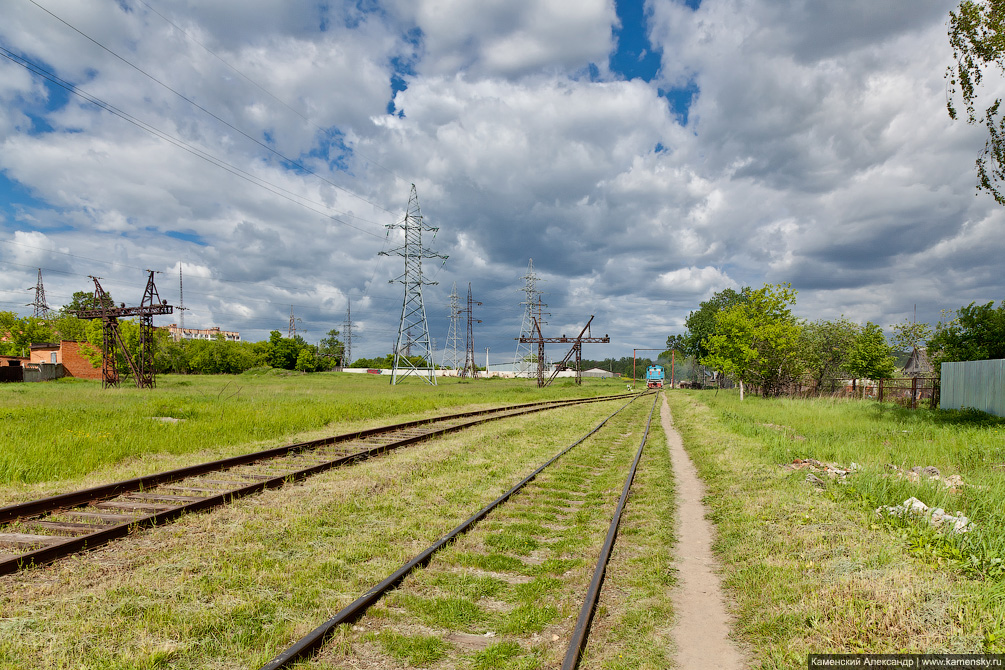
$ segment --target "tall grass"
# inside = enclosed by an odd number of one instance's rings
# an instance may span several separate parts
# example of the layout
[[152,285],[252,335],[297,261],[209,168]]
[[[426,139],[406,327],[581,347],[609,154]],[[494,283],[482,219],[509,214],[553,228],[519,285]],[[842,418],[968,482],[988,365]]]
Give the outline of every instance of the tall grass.
[[[767,667],[805,667],[805,653],[817,651],[1003,651],[1005,634],[1005,504],[1005,420],[973,411],[911,410],[870,401],[738,398],[737,394],[704,392],[671,397],[689,449],[711,489],[710,502],[722,536],[718,545],[737,599],[743,633]],[[972,521],[972,531],[955,536],[931,527],[924,521],[876,514],[877,507],[900,504],[912,496],[950,513],[961,512]],[[826,483],[820,488],[805,481],[806,471],[783,468],[797,458],[811,458],[858,470],[841,479],[817,473]],[[935,480],[912,481],[903,475],[914,466],[936,466],[944,477],[960,475],[965,485],[952,489]]]
[[465,384],[443,379],[435,388],[413,378],[391,387],[386,377],[332,373],[283,375],[247,373],[239,376],[160,376],[157,389],[143,390],[126,387],[102,390],[99,383],[67,379],[45,383],[0,385],[0,485],[13,485],[73,479],[151,455],[225,455],[265,444],[271,445],[314,432],[338,433],[344,428],[404,415],[429,415],[460,406],[525,402],[548,398],[601,395],[619,390],[611,381],[591,380],[581,387],[567,386],[540,389],[530,380],[478,380]]

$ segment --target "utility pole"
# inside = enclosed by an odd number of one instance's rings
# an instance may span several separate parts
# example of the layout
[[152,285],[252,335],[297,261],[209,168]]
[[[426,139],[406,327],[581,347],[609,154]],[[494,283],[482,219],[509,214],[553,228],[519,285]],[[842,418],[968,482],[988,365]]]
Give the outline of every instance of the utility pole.
[[[33,318],[49,319],[51,311],[47,304],[45,294],[41,272],[41,268],[38,269],[36,288],[34,286],[35,296],[34,302],[27,305],[34,307]],[[31,288],[26,290],[32,290]]]
[[[447,256],[438,254],[423,246],[422,235],[423,231],[435,233],[438,229],[424,224],[419,207],[416,189],[413,183],[404,220],[400,223],[388,225],[387,229],[402,228],[405,237],[403,246],[390,251],[381,251],[381,255],[397,255],[404,258],[404,273],[392,281],[404,284],[404,293],[398,333],[393,352],[393,362],[391,384],[396,385],[399,376],[403,377],[413,374],[422,378],[431,385],[436,385],[436,381],[427,321],[422,298],[422,286],[436,284],[423,279],[422,260],[436,258],[446,260]],[[411,359],[414,355],[422,358],[422,366],[417,366]]]
[[288,337],[292,339],[296,334],[296,329],[294,313],[294,308],[292,304],[290,314],[288,330]]
[[459,348],[460,337],[458,333],[458,325],[462,311],[460,308],[459,299],[457,292],[456,282],[454,282],[450,296],[450,322],[447,339],[442,361],[442,367],[454,370],[460,373],[461,364]]
[[534,272],[533,265],[533,259],[530,258],[527,271],[523,277],[525,298],[520,304],[525,307],[521,330],[517,342],[516,352],[514,358],[517,377],[525,376],[529,378],[531,374],[531,364],[532,350],[530,344],[523,342],[521,338],[534,336],[534,324],[535,306],[537,306],[538,316],[538,323],[540,320],[540,296],[542,292],[536,288],[536,283],[539,279]]
[[473,328],[473,322],[481,323],[481,320],[473,319],[473,304],[481,306],[481,302],[473,303],[471,283],[469,283],[467,302],[467,308],[463,311],[467,313],[467,323],[466,350],[464,367],[460,375],[463,378],[467,377],[469,368],[473,379],[477,376],[477,369],[474,357]]

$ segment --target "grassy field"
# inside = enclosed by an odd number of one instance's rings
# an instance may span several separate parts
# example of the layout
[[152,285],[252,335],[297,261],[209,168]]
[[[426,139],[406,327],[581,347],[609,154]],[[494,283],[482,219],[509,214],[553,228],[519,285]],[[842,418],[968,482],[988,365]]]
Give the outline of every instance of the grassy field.
[[[804,668],[808,652],[1005,652],[1005,421],[974,413],[911,410],[865,401],[759,399],[726,392],[669,392],[676,425],[709,490],[706,501],[718,531],[717,552],[736,617],[736,638],[748,645],[753,668]],[[0,668],[203,668],[257,667],[292,639],[334,612],[613,410],[609,403],[495,423],[185,519],[50,567],[0,579]],[[321,375],[164,376],[154,391],[101,390],[99,384],[74,382],[0,386],[0,504],[279,444],[383,423],[496,404],[622,392],[623,383],[596,380],[539,390],[533,382],[494,380],[391,386],[380,376]],[[662,667],[671,651],[652,642],[666,637],[673,610],[667,596],[673,580],[673,483],[661,430],[657,432],[629,506],[587,657],[590,668]],[[555,655],[544,636],[555,622],[508,628],[515,637],[464,656],[427,632],[364,630],[344,638],[319,667],[340,667],[354,645],[369,645],[401,667],[545,667]],[[498,582],[419,576],[416,597],[456,590],[454,606],[490,623],[506,617],[472,611],[485,587],[496,607],[530,611],[535,588],[564,617],[556,576],[534,567],[523,574],[529,584],[507,595]],[[518,567],[521,543],[577,544],[524,509],[512,518],[517,539],[489,524],[466,541],[481,547],[511,541],[502,564]],[[912,498],[971,518],[972,531],[953,537],[922,522],[878,515],[876,509]],[[790,468],[794,460],[811,458],[854,470],[845,477],[808,483],[807,470]],[[914,466],[932,466],[963,481],[958,487],[904,476]],[[449,564],[464,569],[467,559],[461,544],[446,555]],[[404,599],[393,607],[419,610],[423,601]]]
[[0,505],[50,488],[63,490],[69,485],[131,476],[316,436],[334,434],[403,417],[429,416],[463,407],[475,407],[567,397],[593,396],[624,391],[625,385],[611,380],[588,380],[580,387],[562,379],[546,389],[537,389],[535,381],[494,379],[474,381],[444,379],[435,387],[413,378],[391,387],[386,376],[333,373],[304,375],[251,372],[236,376],[159,376],[157,389],[140,390],[132,387],[102,390],[98,382],[74,380],[28,384],[0,384]]
[[[732,392],[670,393],[669,397],[676,424],[709,490],[707,501],[719,533],[716,550],[722,560],[726,586],[735,603],[738,638],[750,645],[757,668],[805,668],[807,653],[840,652],[1005,652],[1005,472],[1005,421],[975,413],[908,410],[872,402],[746,398],[742,403]],[[877,515],[878,507],[900,504],[910,496],[971,518],[973,531],[955,536],[934,529],[923,521]],[[824,486],[807,482],[807,470],[784,468],[800,457],[858,469],[841,479],[817,472]],[[965,484],[951,488],[931,480],[911,481],[901,473],[915,466],[936,466],[944,477],[959,475]]]
[[[191,515],[172,524],[135,533],[124,540],[52,566],[0,578],[0,668],[257,668],[560,450],[621,405],[602,403],[491,423],[348,468],[330,471],[294,486],[243,499],[211,513]],[[440,569],[424,570],[384,608],[384,621],[393,623],[393,611],[406,610],[421,616],[427,627],[472,626],[473,632],[496,631],[496,643],[480,650],[457,649],[428,631],[369,627],[345,636],[309,667],[344,667],[355,646],[375,646],[389,667],[543,668],[559,643],[542,633],[557,625],[570,627],[561,583],[589,581],[590,560],[580,556],[586,532],[602,536],[607,527],[553,528],[545,512],[582,487],[585,499],[611,504],[620,492],[619,476],[584,487],[575,466],[592,467],[604,459],[611,439],[622,434],[622,460],[629,458],[642,433],[615,427],[612,436],[570,455],[569,467],[550,476],[555,490],[541,506],[518,496],[506,504],[507,512],[448,550]],[[629,505],[615,585],[625,597],[604,605],[602,647],[590,653],[591,667],[666,667],[653,643],[672,614],[665,587],[673,581],[668,547],[672,533],[672,490],[664,443],[656,430],[654,448],[641,467],[639,505]],[[507,591],[490,572],[511,570],[525,576]],[[529,552],[551,552],[540,562],[523,562]],[[596,523],[593,513],[581,515],[584,522]],[[488,381],[485,390],[470,394],[496,393]]]

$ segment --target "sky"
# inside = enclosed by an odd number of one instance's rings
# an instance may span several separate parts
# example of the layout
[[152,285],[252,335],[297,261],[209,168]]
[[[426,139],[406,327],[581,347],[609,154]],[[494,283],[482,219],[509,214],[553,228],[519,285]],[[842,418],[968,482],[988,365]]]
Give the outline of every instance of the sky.
[[[450,291],[472,291],[476,361],[512,362],[524,317],[524,279],[531,261],[546,308],[545,337],[577,334],[592,314],[591,335],[609,335],[612,343],[584,345],[583,358],[602,359],[662,346],[700,303],[722,289],[789,282],[798,293],[794,314],[809,320],[839,318],[889,327],[910,318],[935,323],[946,309],[1005,299],[1003,208],[976,189],[974,162],[984,143],[983,129],[950,120],[946,111],[947,22],[955,1],[629,0],[218,0],[9,0],[0,13],[0,308],[28,316],[40,267],[49,305],[60,306],[98,277],[116,301],[139,305],[148,270],[155,270],[160,297],[177,306],[182,270],[186,327],[234,329],[250,342],[287,332],[292,308],[299,334],[314,343],[352,315],[354,359],[391,353],[401,317],[403,260],[395,254],[412,183],[427,226],[422,245],[447,258],[424,261],[424,304],[435,349],[448,343]],[[157,317],[156,326],[178,321],[177,315]]]

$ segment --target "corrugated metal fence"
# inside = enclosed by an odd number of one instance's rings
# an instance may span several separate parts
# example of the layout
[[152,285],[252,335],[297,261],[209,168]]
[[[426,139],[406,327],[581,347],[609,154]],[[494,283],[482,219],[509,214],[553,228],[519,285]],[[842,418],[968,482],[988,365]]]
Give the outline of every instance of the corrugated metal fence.
[[1005,359],[943,363],[941,367],[941,386],[940,409],[959,409],[965,407],[973,408],[999,416],[1005,416]]

